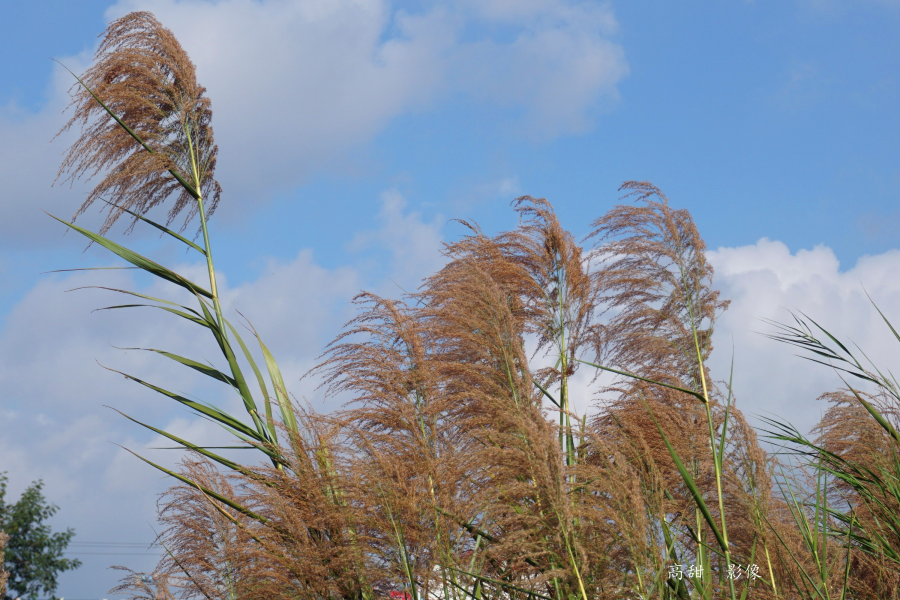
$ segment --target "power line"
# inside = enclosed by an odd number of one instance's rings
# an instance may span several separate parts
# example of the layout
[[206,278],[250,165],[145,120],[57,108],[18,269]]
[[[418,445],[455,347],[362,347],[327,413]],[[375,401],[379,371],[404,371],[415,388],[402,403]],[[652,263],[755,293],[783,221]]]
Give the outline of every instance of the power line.
[[143,548],[158,547],[160,544],[144,543],[106,543],[70,542],[69,546],[83,547],[88,548],[120,547],[127,548]]
[[110,545],[108,546],[117,545],[145,545],[143,546],[155,545],[158,543],[154,542],[110,542],[88,541],[73,541],[69,543],[72,545]]
[[162,556],[162,553],[138,553],[116,552],[72,552],[66,551],[65,554],[76,555],[99,555],[122,556]]

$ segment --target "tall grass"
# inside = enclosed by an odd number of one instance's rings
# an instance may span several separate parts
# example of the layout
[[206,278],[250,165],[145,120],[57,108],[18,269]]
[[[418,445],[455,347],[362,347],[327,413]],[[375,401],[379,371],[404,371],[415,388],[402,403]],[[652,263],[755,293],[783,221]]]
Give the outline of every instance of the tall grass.
[[[815,441],[808,440],[786,424],[773,423],[775,439],[793,446],[799,463],[765,453],[736,403],[729,381],[716,381],[707,366],[715,320],[728,305],[714,289],[703,241],[687,211],[673,209],[663,194],[649,183],[629,182],[622,187],[630,201],[594,220],[592,233],[580,243],[561,225],[548,201],[525,196],[513,202],[521,224],[491,237],[472,225],[467,235],[446,247],[446,267],[427,278],[417,292],[394,300],[366,293],[357,296],[358,315],[326,350],[311,376],[320,377],[326,393],[352,398],[345,409],[322,415],[291,401],[275,359],[253,329],[257,349],[251,350],[220,306],[207,221],[222,192],[213,178],[217,153],[212,134],[211,107],[178,40],[148,13],[132,13],[110,24],[94,65],[75,86],[73,124],[83,128],[62,167],[73,178],[99,170],[106,173],[81,210],[97,199],[108,201],[107,218],[99,234],[58,219],[123,260],[190,293],[191,306],[126,290],[112,290],[135,299],[108,308],[156,307],[211,334],[221,353],[218,366],[162,349],[150,350],[215,380],[241,399],[247,415],[235,416],[129,374],[122,375],[221,425],[263,461],[234,462],[211,449],[127,417],[189,451],[178,472],[142,459],[178,480],[159,504],[165,556],[151,578],[128,571],[118,591],[137,597],[372,599],[400,594],[413,600],[534,600],[780,598],[895,598],[900,560],[900,466],[896,425],[898,387],[893,378],[864,368],[834,336],[821,343],[803,319],[776,336],[879,387],[880,395],[868,396],[852,388],[836,396]],[[209,281],[198,283],[105,237],[110,224],[127,213],[133,226],[151,225],[204,258]],[[181,231],[197,219],[199,245],[169,227],[177,215],[186,214]],[[147,219],[148,210],[175,198],[165,225]],[[572,384],[579,368],[595,375],[589,392]],[[575,411],[595,400],[590,413]]]

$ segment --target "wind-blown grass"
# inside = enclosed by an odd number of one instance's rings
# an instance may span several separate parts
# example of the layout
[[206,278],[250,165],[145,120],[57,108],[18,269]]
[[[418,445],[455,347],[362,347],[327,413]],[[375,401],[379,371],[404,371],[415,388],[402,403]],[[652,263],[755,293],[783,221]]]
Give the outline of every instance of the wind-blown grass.
[[[883,389],[877,398],[848,387],[822,423],[820,441],[809,441],[787,425],[773,423],[776,438],[797,448],[804,463],[787,467],[765,452],[738,407],[730,382],[716,381],[707,366],[715,320],[728,304],[715,290],[702,239],[688,211],[673,209],[661,191],[642,181],[623,185],[628,200],[594,221],[592,233],[580,243],[561,225],[548,201],[525,196],[514,201],[520,226],[492,236],[469,224],[468,234],[445,248],[446,266],[426,279],[417,292],[395,300],[363,292],[355,299],[360,313],[325,351],[311,376],[320,377],[326,393],[351,398],[346,408],[323,416],[292,402],[274,357],[252,327],[259,350],[251,350],[220,308],[207,219],[219,198],[209,102],[177,40],[148,13],[132,13],[110,24],[93,68],[78,81],[73,121],[83,130],[62,166],[75,179],[97,168],[107,173],[83,206],[109,195],[108,216],[100,233],[57,219],[132,265],[191,293],[189,306],[120,289],[130,302],[108,308],[155,307],[199,327],[218,344],[219,366],[160,349],[147,349],[225,385],[241,399],[247,415],[237,417],[127,373],[122,375],[223,426],[240,443],[257,450],[263,462],[235,462],[204,446],[127,417],[189,451],[178,473],[142,459],[179,482],[159,502],[164,557],[152,579],[128,572],[119,590],[135,597],[371,599],[402,593],[415,600],[660,598],[896,598],[900,537],[896,409],[897,381],[865,369],[834,336],[821,343],[802,319],[778,336]],[[105,237],[108,227],[125,212],[139,225],[149,224],[205,257],[209,279],[198,283]],[[599,401],[589,414],[580,414],[571,380],[578,368],[615,374],[613,383],[592,385]],[[181,211],[199,220],[202,243],[195,243],[167,227]],[[175,198],[165,226],[146,218],[148,210]]]

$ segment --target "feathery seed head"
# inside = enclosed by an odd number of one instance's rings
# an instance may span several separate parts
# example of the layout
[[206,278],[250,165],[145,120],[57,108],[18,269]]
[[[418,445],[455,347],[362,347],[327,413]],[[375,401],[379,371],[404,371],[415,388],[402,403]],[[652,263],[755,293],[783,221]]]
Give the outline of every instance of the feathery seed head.
[[[71,105],[75,113],[59,133],[78,125],[82,134],[67,151],[58,178],[67,172],[66,180],[71,182],[86,175],[88,179],[103,171],[103,178],[89,194],[75,216],[81,214],[98,199],[112,202],[100,232],[105,233],[123,213],[123,207],[142,215],[174,195],[176,202],[169,208],[167,225],[186,209],[182,230],[198,212],[198,205],[191,193],[176,180],[174,173],[191,185],[205,199],[207,215],[212,215],[219,201],[222,189],[214,178],[217,150],[211,125],[212,110],[204,88],[197,83],[194,65],[171,31],[166,28],[149,12],[132,12],[110,23],[95,56],[96,64],[84,73],[81,84],[73,86]],[[109,116],[94,96],[98,98],[144,142],[143,146]]]

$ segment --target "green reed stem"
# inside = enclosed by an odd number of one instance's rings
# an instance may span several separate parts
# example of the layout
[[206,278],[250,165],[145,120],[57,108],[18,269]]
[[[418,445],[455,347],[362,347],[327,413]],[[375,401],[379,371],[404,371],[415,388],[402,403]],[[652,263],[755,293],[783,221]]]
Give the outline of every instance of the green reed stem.
[[[705,367],[697,330],[697,323],[694,312],[690,289],[687,284],[683,267],[679,265],[682,282],[690,318],[691,329],[699,370],[699,374],[702,388],[703,402],[706,413],[709,434],[711,451],[713,456],[717,495],[720,513],[721,531],[723,542],[722,549],[724,553],[726,572],[731,572],[731,557],[730,546],[728,541],[722,482],[722,472],[723,458],[717,450],[716,445],[716,438],[710,406],[709,392],[705,375]],[[731,599],[736,600],[736,592],[733,579],[728,577]]]

